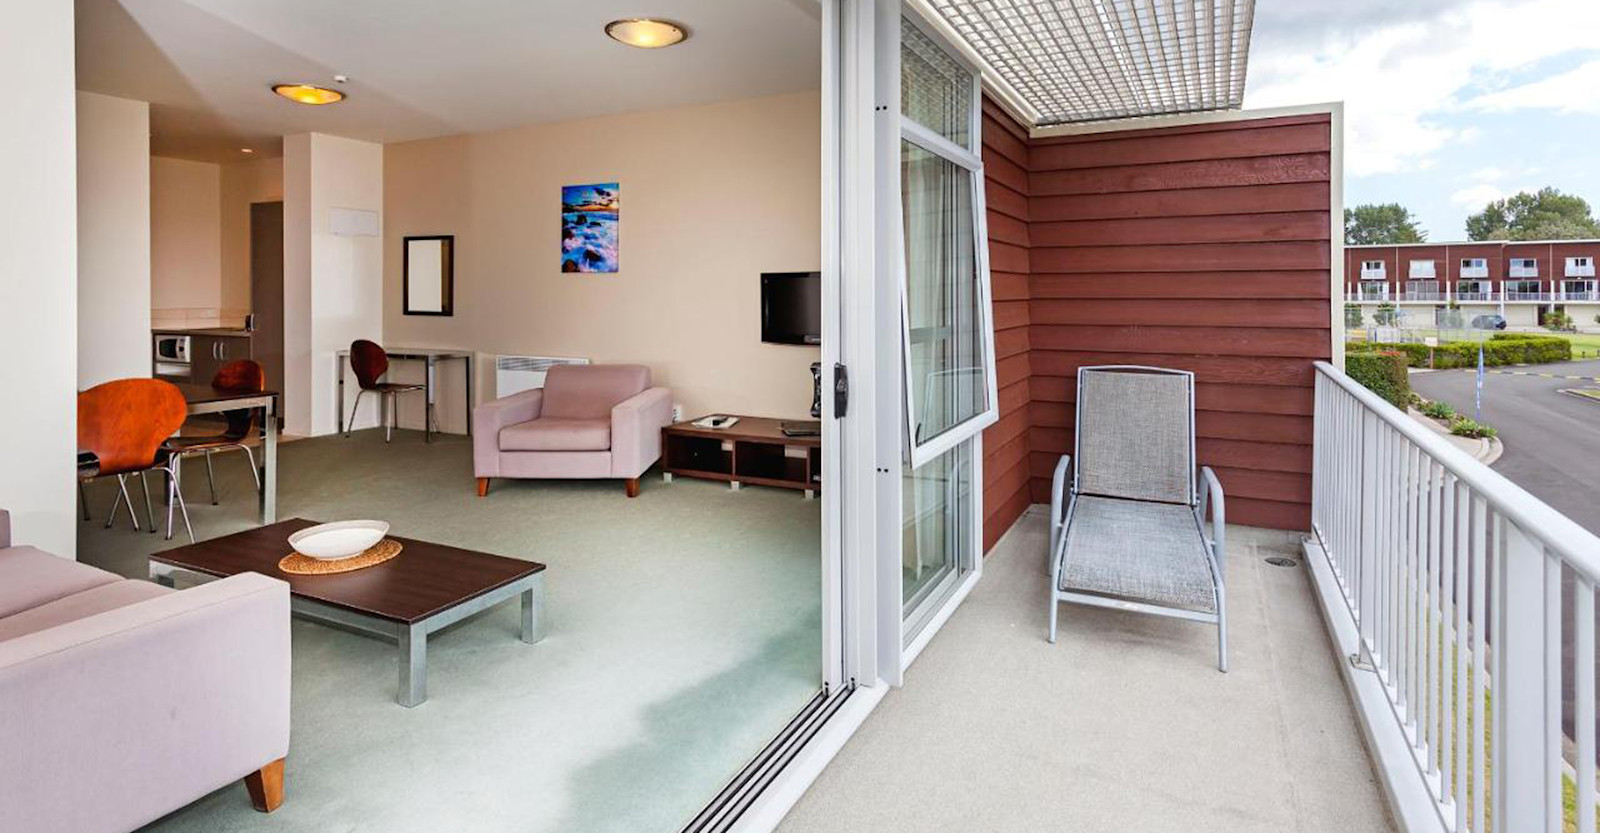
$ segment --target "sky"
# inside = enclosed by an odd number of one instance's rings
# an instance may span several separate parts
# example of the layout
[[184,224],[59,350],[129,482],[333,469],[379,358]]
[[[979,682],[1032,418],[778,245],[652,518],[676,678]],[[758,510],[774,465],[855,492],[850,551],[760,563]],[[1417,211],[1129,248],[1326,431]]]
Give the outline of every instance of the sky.
[[1600,0],[1257,0],[1245,99],[1247,108],[1341,100],[1345,102],[1344,204],[1398,202],[1413,211],[1431,241],[1465,240],[1465,218],[1494,199],[1547,185],[1585,198],[1600,216]]

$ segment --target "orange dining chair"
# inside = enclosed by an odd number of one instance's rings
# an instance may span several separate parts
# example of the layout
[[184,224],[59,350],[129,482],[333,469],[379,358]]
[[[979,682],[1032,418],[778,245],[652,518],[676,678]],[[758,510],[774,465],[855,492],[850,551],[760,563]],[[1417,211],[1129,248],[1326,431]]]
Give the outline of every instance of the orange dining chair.
[[[397,400],[400,393],[424,390],[423,384],[383,382],[379,380],[387,371],[389,363],[388,356],[381,346],[368,340],[357,340],[352,343],[350,350],[350,362],[357,379],[359,387],[352,409],[345,436],[349,437],[349,428],[353,425],[361,397],[367,391],[375,392],[380,398],[380,415],[385,427],[386,443],[392,439],[392,431],[397,422]],[[431,419],[431,405],[426,405],[424,419]]]
[[[213,506],[219,503],[211,457],[215,452],[242,450],[247,456],[258,494],[261,488],[260,473],[256,466],[252,449],[245,444],[254,432],[260,410],[252,408],[225,412],[227,428],[219,434],[172,437],[165,442],[164,448],[178,457],[199,454],[204,455]],[[259,392],[265,390],[264,370],[257,362],[246,359],[232,361],[222,366],[211,380],[211,387],[231,392]]]
[[117,476],[120,492],[107,525],[111,525],[122,502],[127,503],[135,528],[139,529],[137,517],[126,487],[126,475],[139,474],[145,490],[147,517],[154,532],[155,525],[144,477],[145,472],[157,471],[166,474],[169,501],[167,539],[173,534],[171,504],[176,504],[182,512],[191,542],[195,541],[176,475],[175,457],[162,448],[163,442],[179,429],[187,415],[187,402],[177,386],[161,380],[140,378],[110,381],[81,392],[78,397],[78,448],[96,455],[95,477]]

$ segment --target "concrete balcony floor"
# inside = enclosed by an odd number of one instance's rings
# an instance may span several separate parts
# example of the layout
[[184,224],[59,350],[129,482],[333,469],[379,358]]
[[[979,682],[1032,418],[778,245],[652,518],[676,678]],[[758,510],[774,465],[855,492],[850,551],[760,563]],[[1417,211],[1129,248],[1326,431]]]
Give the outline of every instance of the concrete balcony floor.
[[1048,513],[1034,506],[985,560],[983,579],[908,671],[906,688],[891,692],[784,821],[783,833],[830,833],[841,830],[918,831],[1291,831],[1389,831],[1394,829],[1354,717],[1304,566],[1285,568],[1264,563],[1268,556],[1301,557],[1295,534],[1229,526],[1227,554],[1230,672],[1215,670],[1215,629],[1177,620],[1063,604],[1058,644],[1046,642],[1048,578],[1044,573]]

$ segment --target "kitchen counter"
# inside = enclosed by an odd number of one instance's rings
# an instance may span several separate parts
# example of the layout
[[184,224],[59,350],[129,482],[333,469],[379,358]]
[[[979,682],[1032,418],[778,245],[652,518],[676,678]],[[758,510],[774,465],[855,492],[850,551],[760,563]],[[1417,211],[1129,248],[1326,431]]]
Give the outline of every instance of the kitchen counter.
[[253,331],[240,328],[152,328],[152,334],[200,335],[230,337],[249,337],[253,335]]

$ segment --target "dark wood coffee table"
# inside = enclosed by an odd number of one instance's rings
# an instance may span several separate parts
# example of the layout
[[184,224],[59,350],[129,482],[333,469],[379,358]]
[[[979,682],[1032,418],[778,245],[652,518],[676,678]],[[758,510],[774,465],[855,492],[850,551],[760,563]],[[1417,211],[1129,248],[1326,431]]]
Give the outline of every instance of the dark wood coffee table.
[[296,615],[396,640],[399,647],[399,704],[412,707],[426,700],[426,646],[428,634],[520,595],[521,599],[521,640],[531,644],[543,639],[545,607],[543,574],[546,565],[390,535],[404,546],[400,554],[387,562],[347,573],[323,575],[290,575],[278,569],[278,562],[291,551],[288,535],[318,522],[297,518],[150,555],[150,578],[171,587],[180,579],[194,584],[251,571],[286,581],[290,585],[292,610]]

